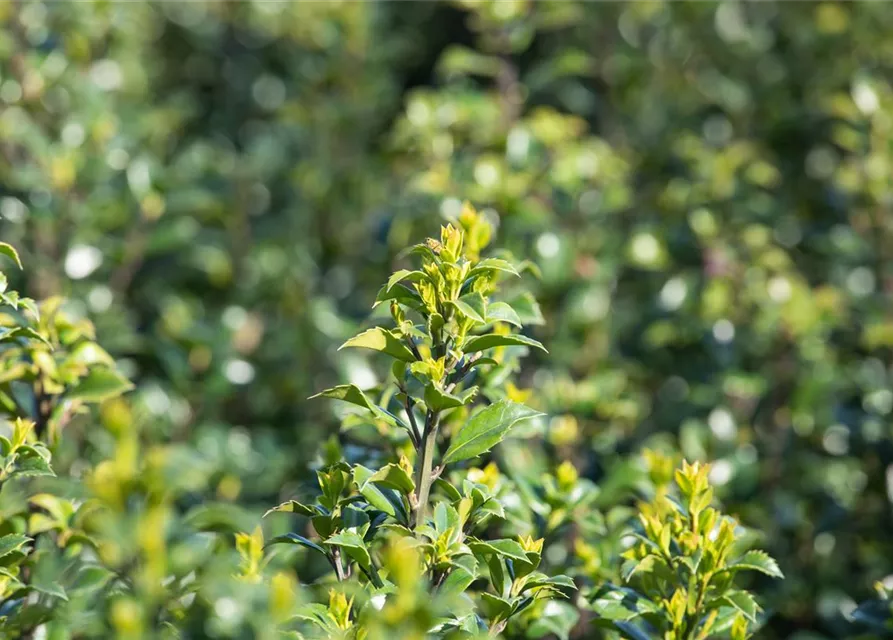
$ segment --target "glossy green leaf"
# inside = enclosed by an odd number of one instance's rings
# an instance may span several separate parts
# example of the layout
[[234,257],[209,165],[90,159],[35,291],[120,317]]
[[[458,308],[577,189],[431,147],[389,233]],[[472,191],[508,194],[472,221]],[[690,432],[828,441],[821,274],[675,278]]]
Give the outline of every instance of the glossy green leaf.
[[408,362],[413,362],[415,359],[412,353],[406,345],[396,336],[391,332],[379,327],[374,327],[346,341],[339,349],[349,348],[348,347],[369,349],[385,353],[395,358]]
[[307,399],[314,399],[322,397],[341,400],[369,410],[376,413],[378,408],[355,384],[346,384],[323,390]]
[[739,590],[733,590],[718,598],[715,604],[723,604],[732,606],[742,613],[752,622],[756,622],[758,613],[760,608],[751,594],[745,591]]
[[736,572],[742,570],[752,570],[760,572],[772,577],[780,579],[784,577],[776,561],[763,551],[754,550],[747,552],[739,558],[731,562],[724,571]]
[[507,400],[502,400],[489,406],[472,416],[459,430],[454,436],[448,449],[443,458],[443,464],[448,464],[475,457],[488,451],[505,437],[508,433],[518,422],[536,417],[540,413],[523,405]]
[[298,502],[294,500],[290,500],[268,510],[264,513],[263,517],[275,512],[294,513],[308,517],[312,517],[318,515],[318,511],[310,506]]
[[429,409],[436,411],[441,411],[456,408],[467,404],[472,401],[478,390],[478,387],[471,387],[460,394],[456,395],[447,393],[441,390],[434,383],[429,383],[425,388],[425,402]]
[[477,263],[470,271],[468,275],[468,279],[473,278],[488,272],[502,272],[516,276],[520,275],[512,264],[505,260],[496,258],[487,258]]
[[519,543],[508,539],[500,540],[469,540],[467,544],[472,551],[477,555],[495,554],[500,557],[504,557],[523,562],[527,562],[528,559],[526,553]]
[[404,280],[411,282],[417,282],[426,281],[430,279],[428,275],[425,272],[416,270],[414,271],[402,269],[393,274],[388,280],[386,287],[388,292],[392,289],[400,282]]
[[522,324],[520,317],[510,305],[504,302],[494,302],[489,305],[487,309],[487,315],[486,319],[487,323],[502,322],[508,323],[520,328]]
[[409,473],[402,467],[396,464],[391,463],[383,467],[374,473],[368,480],[369,481],[400,491],[405,494],[411,494],[415,489],[415,482]]
[[507,346],[527,346],[536,348],[548,353],[546,349],[541,343],[536,340],[520,334],[501,335],[497,334],[487,334],[480,336],[473,336],[466,341],[463,347],[464,353],[473,353],[496,347]]
[[364,530],[360,529],[351,528],[342,531],[330,537],[323,543],[328,546],[336,546],[340,548],[361,566],[368,569],[371,565],[371,557],[363,539]]
[[542,313],[540,306],[532,294],[528,292],[524,292],[517,297],[509,301],[508,303],[517,314],[519,318],[524,325],[545,325],[545,319]]
[[23,547],[32,541],[28,536],[17,534],[8,534],[0,537],[0,559],[14,552],[22,550]]
[[320,545],[305,537],[295,533],[289,533],[273,537],[265,546],[268,547],[277,544],[290,544],[302,546],[316,551],[328,557],[327,551]]
[[452,303],[463,315],[481,324],[487,323],[487,302],[483,295],[477,292],[472,292],[461,297]]
[[16,265],[21,269],[23,268],[22,263],[19,257],[17,250],[13,246],[9,244],[4,242],[0,242],[0,255],[5,256],[15,262]]
[[353,469],[353,479],[361,495],[375,508],[403,523],[407,523],[408,517],[402,501],[398,493],[392,489],[372,481],[375,472],[361,465],[355,465]]

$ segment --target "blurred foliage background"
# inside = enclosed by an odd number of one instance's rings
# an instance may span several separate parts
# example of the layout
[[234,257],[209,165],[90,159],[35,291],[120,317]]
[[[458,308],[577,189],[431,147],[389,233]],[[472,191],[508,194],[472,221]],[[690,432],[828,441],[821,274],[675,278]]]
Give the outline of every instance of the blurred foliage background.
[[[544,321],[535,334],[552,352],[526,358],[523,376],[531,404],[553,416],[546,431],[503,452],[533,476],[568,458],[601,490],[601,507],[630,500],[637,472],[627,461],[646,445],[714,461],[711,478],[726,509],[766,536],[761,543],[779,560],[787,580],[755,585],[772,615],[761,638],[852,638],[851,612],[893,568],[893,433],[890,428],[893,331],[893,79],[893,6],[885,3],[609,3],[464,0],[456,3],[361,2],[3,3],[0,11],[0,235],[21,250],[29,279],[14,284],[29,296],[70,295],[70,312],[93,319],[99,340],[134,381],[144,442],[174,442],[190,453],[188,503],[205,495],[254,511],[312,481],[309,468],[322,444],[339,430],[333,407],[304,399],[338,380],[373,386],[383,374],[375,360],[333,351],[365,322],[379,285],[399,262],[398,250],[432,233],[468,199],[499,225],[497,244],[538,263],[543,275],[534,285]],[[102,430],[83,427],[80,442],[57,455],[75,470],[84,451],[110,447]]]

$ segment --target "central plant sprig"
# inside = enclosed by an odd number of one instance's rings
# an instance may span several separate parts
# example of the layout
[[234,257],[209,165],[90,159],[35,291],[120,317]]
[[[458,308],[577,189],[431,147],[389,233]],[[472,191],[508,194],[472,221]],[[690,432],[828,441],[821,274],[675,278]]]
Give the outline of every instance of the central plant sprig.
[[[440,237],[412,247],[408,253],[421,261],[417,269],[399,269],[379,291],[374,305],[389,304],[393,326],[375,326],[348,340],[341,348],[366,348],[391,357],[392,385],[376,399],[355,385],[341,385],[316,394],[358,405],[375,421],[412,446],[414,462],[404,456],[375,470],[341,461],[317,472],[322,495],[310,506],[292,500],[272,510],[307,515],[320,538],[318,542],[295,533],[274,537],[271,543],[299,544],[324,555],[345,590],[353,589],[356,567],[365,591],[357,604],[333,596],[328,605],[312,605],[301,619],[328,637],[370,637],[395,631],[393,620],[421,620],[420,637],[441,637],[451,630],[498,636],[511,618],[539,599],[565,596],[576,587],[570,578],[540,573],[543,541],[527,538],[493,540],[475,537],[489,520],[506,518],[503,507],[491,488],[458,469],[456,464],[486,454],[519,423],[540,415],[535,410],[506,398],[505,381],[514,361],[502,348],[521,346],[546,350],[538,341],[511,331],[522,326],[521,316],[510,304],[496,299],[500,277],[519,277],[519,269],[506,259],[479,257],[492,232],[487,220],[466,206],[456,225],[443,226]],[[436,619],[410,616],[408,610],[417,605],[420,611],[438,611]],[[387,600],[384,611],[368,609],[374,597]],[[489,588],[471,590],[484,577]],[[479,373],[482,367],[492,367],[493,373]],[[519,297],[531,306],[529,294]]]
[[[537,341],[522,335],[496,331],[479,335],[479,330],[502,323],[521,326],[517,313],[507,304],[489,299],[497,290],[497,279],[500,273],[518,276],[518,271],[508,261],[496,258],[478,259],[480,248],[488,242],[489,225],[469,208],[462,217],[463,229],[448,225],[442,228],[440,240],[431,239],[409,250],[422,258],[419,270],[399,270],[393,274],[377,296],[376,305],[389,301],[395,328],[374,327],[347,341],[342,347],[368,348],[386,353],[395,359],[392,370],[407,417],[408,425],[379,406],[373,409],[381,411],[407,432],[416,452],[414,473],[415,491],[409,499],[415,528],[424,522],[432,483],[447,464],[471,458],[484,453],[503,437],[515,422],[530,417],[531,413],[508,401],[497,403],[489,414],[503,419],[471,429],[461,429],[443,454],[438,467],[434,465],[441,417],[445,412],[472,404],[478,392],[477,386],[464,387],[464,382],[475,366],[494,363],[491,359],[482,358],[482,352],[495,347],[521,345],[546,349]],[[370,404],[363,393],[353,385],[343,385],[323,392],[318,395],[350,401],[358,400],[366,408]],[[423,320],[417,324],[406,316],[413,312]],[[466,245],[466,234],[472,238]]]

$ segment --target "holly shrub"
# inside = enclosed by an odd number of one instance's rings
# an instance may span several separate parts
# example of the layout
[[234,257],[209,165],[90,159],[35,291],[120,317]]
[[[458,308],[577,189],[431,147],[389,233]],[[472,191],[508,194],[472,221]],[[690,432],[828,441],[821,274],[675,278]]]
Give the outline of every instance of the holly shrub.
[[[669,640],[718,637],[746,638],[761,609],[751,594],[733,586],[736,572],[751,568],[780,578],[778,567],[765,553],[750,551],[735,558],[736,526],[713,509],[706,465],[685,463],[675,475],[681,498],[673,498],[662,475],[669,459],[649,455],[654,503],[639,506],[642,532],[628,531],[620,576],[636,588],[615,586],[577,569],[577,580],[561,572],[562,564],[544,556],[546,535],[566,537],[574,511],[591,518],[596,487],[580,482],[575,468],[565,461],[536,488],[501,473],[494,450],[502,441],[545,417],[517,399],[526,395],[511,380],[525,351],[546,347],[520,331],[526,322],[540,319],[537,302],[517,281],[538,268],[503,252],[483,258],[492,236],[491,224],[467,203],[455,223],[442,227],[440,236],[406,250],[419,268],[397,270],[380,290],[373,305],[390,307],[390,322],[364,330],[341,346],[376,351],[391,361],[388,383],[375,389],[343,384],[316,394],[353,405],[342,428],[380,442],[349,462],[335,443],[316,470],[319,492],[312,500],[291,499],[266,512],[301,518],[303,527],[266,537],[260,525],[239,532],[248,518],[209,501],[183,513],[188,494],[201,491],[202,477],[189,478],[196,461],[170,445],[142,448],[137,420],[122,395],[133,387],[95,340],[91,323],[65,314],[65,301],[57,297],[38,304],[10,289],[3,274],[2,399],[9,434],[2,437],[0,556],[2,563],[2,628],[7,637],[30,637],[39,630],[49,637],[202,637],[203,632],[225,637],[458,638],[559,635],[564,638],[579,621],[576,605],[594,612],[593,625],[608,626],[635,640],[659,634]],[[110,456],[96,450],[93,467],[53,471],[52,453],[59,443],[72,438],[76,415],[90,425],[101,402]],[[323,558],[328,569],[302,588],[277,550],[286,544]],[[2,242],[0,250],[21,267],[16,249]],[[605,523],[599,518],[586,534],[598,537]]]
[[[12,0],[0,4],[0,234],[3,272],[0,332],[0,434],[10,442],[0,476],[0,532],[13,550],[0,557],[0,638],[259,638],[288,636],[490,634],[514,638],[718,637],[747,634],[768,640],[866,640],[893,636],[891,506],[893,502],[893,321],[893,229],[889,177],[893,159],[893,11],[887,3],[722,3],[459,0],[444,2],[59,2]],[[495,406],[512,406],[518,417],[497,444],[469,459],[450,449],[463,429]],[[492,266],[465,286],[469,271],[501,259],[519,275]],[[438,244],[405,252],[429,234]]]

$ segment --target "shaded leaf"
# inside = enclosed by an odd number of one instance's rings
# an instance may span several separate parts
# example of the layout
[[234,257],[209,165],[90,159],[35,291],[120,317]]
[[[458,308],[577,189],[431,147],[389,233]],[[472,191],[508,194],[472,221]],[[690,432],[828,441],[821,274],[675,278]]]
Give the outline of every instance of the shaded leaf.
[[296,513],[304,516],[311,517],[318,515],[318,511],[307,505],[305,505],[294,500],[290,500],[268,510],[264,513],[263,517],[275,512]]
[[31,538],[20,534],[10,534],[0,537],[0,559],[10,554],[21,550],[23,546],[31,542]]
[[80,400],[86,402],[101,402],[106,399],[118,396],[132,389],[134,385],[122,375],[113,369],[102,367],[93,369],[66,393],[66,398],[72,400]]
[[305,537],[295,533],[288,533],[273,537],[265,546],[265,548],[275,544],[293,544],[302,546],[319,552],[328,557],[326,550],[318,544],[310,540]]

